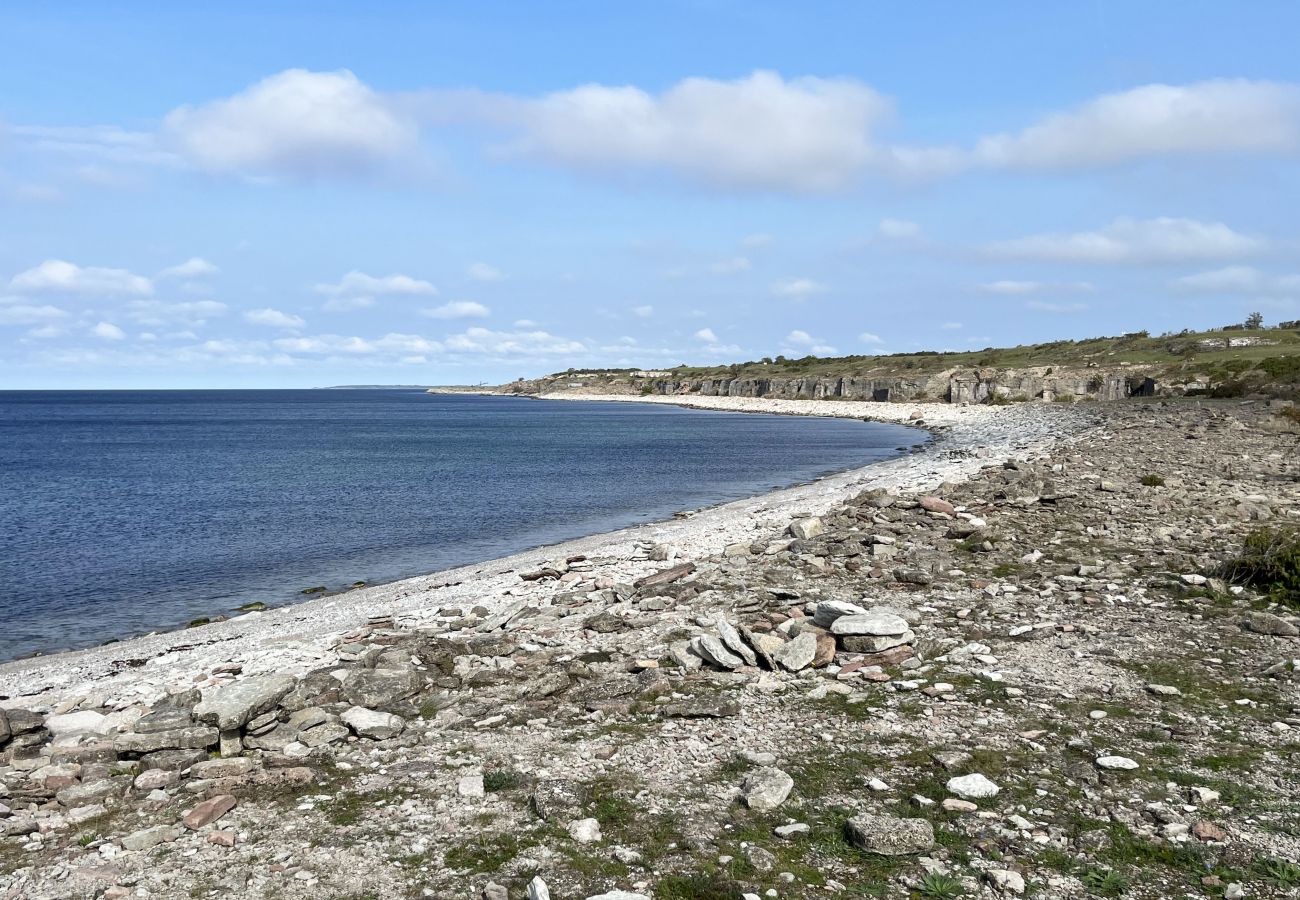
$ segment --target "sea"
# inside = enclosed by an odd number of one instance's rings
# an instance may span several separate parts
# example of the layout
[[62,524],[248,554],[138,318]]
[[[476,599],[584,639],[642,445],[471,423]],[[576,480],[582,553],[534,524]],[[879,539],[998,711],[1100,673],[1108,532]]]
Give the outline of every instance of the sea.
[[518,397],[370,390],[0,391],[0,660],[94,645],[221,615],[256,601],[275,607],[307,599],[306,591],[387,582],[641,523],[795,484],[899,455],[927,437],[914,428],[852,420],[717,412],[654,404],[549,401]]

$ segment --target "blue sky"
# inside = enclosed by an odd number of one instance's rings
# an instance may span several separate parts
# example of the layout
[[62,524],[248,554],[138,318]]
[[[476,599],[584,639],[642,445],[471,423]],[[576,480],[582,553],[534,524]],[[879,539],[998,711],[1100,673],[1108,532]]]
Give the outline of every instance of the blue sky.
[[248,4],[80,3],[5,5],[0,20],[0,388],[308,386],[343,383],[480,383],[590,365],[670,366],[788,355],[963,349],[1147,329],[1156,332],[1237,322],[1257,308],[1269,321],[1300,318],[1300,166],[1300,6],[1293,3],[770,3],[522,3]]

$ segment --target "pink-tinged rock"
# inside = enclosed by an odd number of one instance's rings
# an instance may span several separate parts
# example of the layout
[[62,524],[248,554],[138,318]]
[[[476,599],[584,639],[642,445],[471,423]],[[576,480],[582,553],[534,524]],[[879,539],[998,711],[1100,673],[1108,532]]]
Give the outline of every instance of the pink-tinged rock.
[[236,806],[236,797],[228,794],[213,797],[200,803],[187,813],[182,820],[182,824],[191,830],[197,830],[219,819]]
[[950,503],[938,497],[932,496],[920,497],[918,501],[922,508],[928,511],[950,515],[955,515],[956,511],[955,507]]
[[214,830],[208,834],[207,838],[208,842],[215,845],[229,848],[233,848],[237,842],[237,833],[233,830]]

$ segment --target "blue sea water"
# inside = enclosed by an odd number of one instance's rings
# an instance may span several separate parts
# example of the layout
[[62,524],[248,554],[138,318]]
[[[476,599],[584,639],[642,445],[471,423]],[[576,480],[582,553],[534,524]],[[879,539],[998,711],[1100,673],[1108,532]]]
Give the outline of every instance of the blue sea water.
[[247,391],[0,392],[0,659],[94,644],[226,612],[255,599],[274,606],[302,599],[303,588],[389,581],[669,516],[675,512],[748,496],[889,457],[925,437],[914,429],[853,421],[710,412],[659,405],[563,402],[476,395],[431,395],[415,390],[269,390]]

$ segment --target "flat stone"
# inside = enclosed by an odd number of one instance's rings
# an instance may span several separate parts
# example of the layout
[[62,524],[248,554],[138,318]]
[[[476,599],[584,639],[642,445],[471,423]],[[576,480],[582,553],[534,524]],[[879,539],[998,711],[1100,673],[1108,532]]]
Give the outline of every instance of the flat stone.
[[1260,634],[1274,636],[1295,636],[1300,635],[1300,628],[1277,615],[1261,611],[1248,612],[1242,623],[1248,630]]
[[190,727],[146,734],[128,733],[117,736],[114,740],[114,749],[120,753],[149,753],[161,750],[202,750],[217,744],[220,736],[216,728],[201,726]]
[[159,769],[150,769],[140,774],[134,779],[133,786],[135,790],[145,792],[168,787],[177,783],[180,778],[179,772],[173,770]]
[[810,517],[793,521],[789,527],[789,532],[791,536],[799,540],[809,540],[825,533],[825,524],[819,517]]
[[190,710],[182,708],[164,708],[149,713],[143,716],[134,723],[133,730],[138,733],[144,734],[155,733],[190,727],[195,725]]
[[744,642],[735,627],[724,618],[720,618],[716,624],[720,639],[726,648],[736,655],[742,658],[745,664],[751,666],[756,666],[758,662],[754,650]]
[[861,813],[849,819],[847,825],[847,833],[850,843],[866,852],[887,856],[900,856],[920,853],[932,849],[936,844],[932,825],[928,820],[917,818],[900,818],[889,816]]
[[294,677],[286,675],[252,677],[204,692],[203,698],[194,710],[194,716],[200,722],[215,726],[223,732],[241,728],[252,718],[273,708],[281,698],[288,694],[295,686]]
[[170,843],[175,841],[185,832],[179,826],[171,825],[159,825],[132,833],[122,838],[121,843],[124,849],[135,852],[150,849],[163,843]]
[[1104,769],[1113,770],[1134,770],[1139,768],[1139,764],[1135,761],[1126,757],[1114,755],[1098,757],[1095,762],[1097,766]]
[[361,707],[355,705],[340,715],[340,720],[360,736],[380,740],[385,740],[400,735],[405,728],[405,722],[400,716]]
[[55,739],[66,735],[81,733],[105,734],[110,730],[111,725],[103,714],[89,710],[85,710],[65,714],[49,716],[45,721],[45,727]]
[[851,614],[838,617],[832,622],[830,628],[833,634],[839,635],[896,637],[908,633],[910,629],[906,619],[892,613],[873,611],[869,611],[864,613]]
[[968,775],[951,778],[946,785],[948,791],[966,800],[990,798],[996,796],[1001,789],[983,774],[973,773]]
[[205,779],[213,779],[244,776],[255,769],[257,763],[250,757],[232,757],[224,759],[212,759],[199,762],[191,766],[189,774],[194,778]]
[[728,650],[721,640],[711,635],[699,635],[692,640],[691,649],[704,660],[725,669],[735,669],[745,664],[745,660]]
[[794,786],[793,778],[781,769],[773,766],[767,766],[756,770],[748,775],[742,786],[742,796],[748,808],[763,812],[775,810],[783,804],[789,796]]
[[569,823],[567,830],[572,839],[581,844],[599,843],[602,839],[602,834],[599,822],[594,818],[585,818]]
[[813,622],[821,628],[830,628],[834,621],[844,616],[867,614],[867,609],[856,604],[837,600],[820,601],[814,609]]
[[237,802],[234,796],[227,794],[212,797],[198,804],[183,817],[182,824],[190,830],[197,830],[219,819],[235,807]]
[[893,636],[847,635],[839,638],[842,647],[846,652],[855,653],[873,654],[880,653],[915,642],[915,633],[909,630],[901,634]]
[[696,698],[664,704],[658,708],[662,716],[672,718],[716,718],[737,716],[740,712],[740,705],[734,698]]
[[479,774],[463,776],[457,780],[457,792],[459,796],[470,798],[481,798],[485,796],[485,789],[483,776]]
[[800,634],[785,644],[773,655],[773,659],[782,667],[793,672],[799,671],[811,665],[817,654],[817,637],[808,631]]

